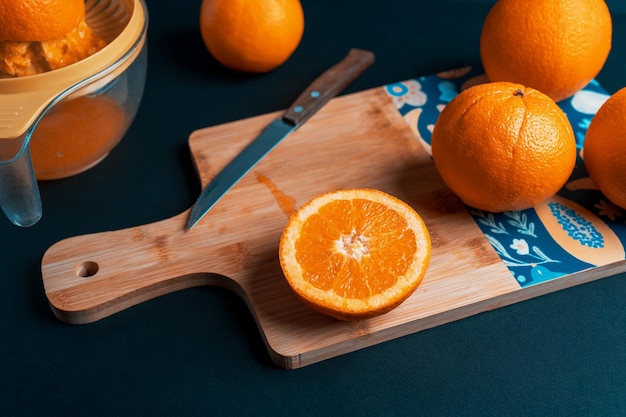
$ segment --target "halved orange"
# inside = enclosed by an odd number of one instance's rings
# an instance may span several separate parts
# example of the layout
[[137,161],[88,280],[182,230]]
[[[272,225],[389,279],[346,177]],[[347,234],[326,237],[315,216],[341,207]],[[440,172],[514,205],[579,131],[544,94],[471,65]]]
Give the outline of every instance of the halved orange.
[[326,193],[316,197],[301,207],[289,220],[281,237],[279,250],[280,264],[288,283],[303,302],[315,310],[342,320],[354,320],[374,317],[390,311],[399,305],[411,295],[422,281],[429,263],[431,251],[431,242],[427,227],[415,210],[403,201],[384,192],[372,189],[356,188]]

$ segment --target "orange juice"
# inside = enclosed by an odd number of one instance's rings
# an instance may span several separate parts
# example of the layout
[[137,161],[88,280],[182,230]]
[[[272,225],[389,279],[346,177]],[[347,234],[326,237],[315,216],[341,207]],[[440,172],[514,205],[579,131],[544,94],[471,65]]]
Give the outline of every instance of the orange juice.
[[32,161],[37,179],[42,180],[58,179],[74,175],[89,169],[101,161],[119,141],[124,134],[126,123],[124,109],[110,97],[102,96],[85,96],[61,102],[42,118],[31,137],[30,146]]

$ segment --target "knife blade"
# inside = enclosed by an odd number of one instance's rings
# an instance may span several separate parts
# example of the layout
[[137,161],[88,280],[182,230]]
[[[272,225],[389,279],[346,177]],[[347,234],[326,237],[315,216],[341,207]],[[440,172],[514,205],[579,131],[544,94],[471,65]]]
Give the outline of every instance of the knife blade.
[[282,116],[273,121],[211,181],[201,193],[191,210],[187,228],[192,229],[222,197],[264,157],[292,132],[296,130],[331,99],[344,89],[366,69],[374,62],[374,54],[369,51],[358,49],[351,49],[344,59],[323,73],[304,90]]

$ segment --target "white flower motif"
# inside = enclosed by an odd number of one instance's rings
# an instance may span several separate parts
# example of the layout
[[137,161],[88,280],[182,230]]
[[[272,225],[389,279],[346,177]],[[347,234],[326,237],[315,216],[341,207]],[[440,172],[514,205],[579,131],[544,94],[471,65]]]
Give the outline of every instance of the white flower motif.
[[601,93],[594,92],[586,90],[581,90],[572,97],[571,102],[573,108],[579,112],[585,114],[595,114],[602,105],[609,97],[609,95]]
[[405,103],[415,107],[424,105],[427,100],[426,94],[421,90],[422,86],[417,80],[410,80],[408,81],[396,83],[386,86],[387,93],[391,95],[395,105],[399,110]]
[[509,247],[515,250],[516,250],[517,254],[520,255],[528,255],[529,253],[529,246],[525,239],[513,239],[513,243]]

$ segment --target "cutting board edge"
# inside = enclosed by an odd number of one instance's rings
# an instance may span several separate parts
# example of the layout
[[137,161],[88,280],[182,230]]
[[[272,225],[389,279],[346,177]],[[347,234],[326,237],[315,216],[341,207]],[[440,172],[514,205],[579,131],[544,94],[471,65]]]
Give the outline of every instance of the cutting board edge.
[[[581,271],[555,279],[515,290],[504,294],[416,320],[407,322],[401,325],[372,333],[363,334],[357,338],[333,345],[334,349],[324,347],[301,353],[295,355],[283,354],[274,350],[264,338],[268,351],[274,363],[282,368],[290,370],[304,367],[386,342],[474,316],[546,295],[577,286],[582,285],[618,274],[626,272],[626,260],[593,268],[587,271]],[[362,342],[364,338],[369,338],[366,342]]]

